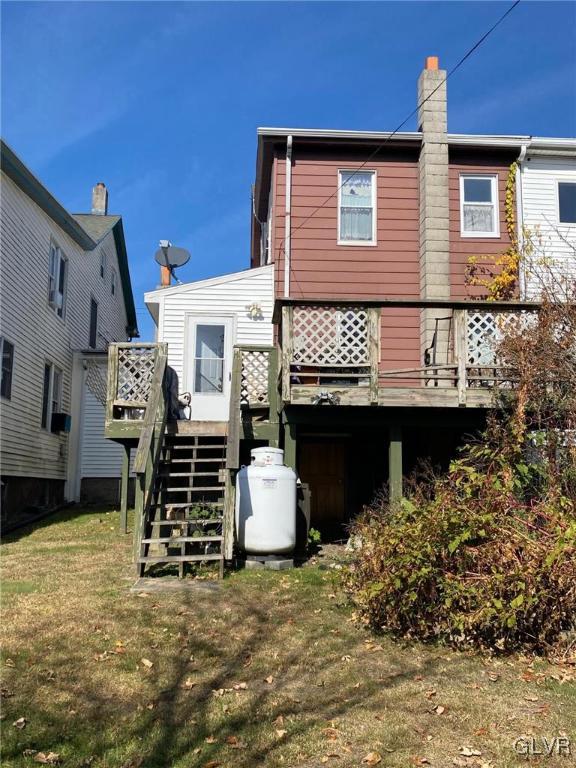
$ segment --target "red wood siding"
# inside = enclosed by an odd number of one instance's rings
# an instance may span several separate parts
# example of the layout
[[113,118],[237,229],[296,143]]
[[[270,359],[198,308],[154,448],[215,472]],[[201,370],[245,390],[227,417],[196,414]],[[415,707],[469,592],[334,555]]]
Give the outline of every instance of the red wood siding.
[[[416,152],[389,152],[384,159],[368,162],[365,169],[376,171],[377,197],[377,244],[373,246],[343,246],[337,244],[338,171],[358,167],[365,159],[356,155],[338,155],[337,159],[326,154],[298,152],[297,145],[293,152],[292,183],[292,237],[290,295],[297,298],[315,297],[348,298],[404,296],[414,298],[420,296],[419,265],[418,161]],[[381,367],[391,369],[418,365],[420,357],[419,314],[417,310],[388,309],[382,314],[381,333]],[[276,295],[282,296],[284,289],[285,177],[285,159],[280,157],[275,162],[273,257],[276,265],[275,276]]]
[[[494,258],[502,254],[510,244],[505,218],[505,191],[510,165],[515,159],[514,155],[503,154],[484,156],[469,151],[465,152],[450,151],[449,181],[450,250],[451,270],[451,296],[456,299],[483,295],[486,291],[481,287],[467,285],[466,274],[470,256],[487,257],[480,260],[484,263],[493,263]],[[460,233],[461,229],[460,214],[460,174],[498,174],[498,191],[500,218],[500,238],[463,238]]]

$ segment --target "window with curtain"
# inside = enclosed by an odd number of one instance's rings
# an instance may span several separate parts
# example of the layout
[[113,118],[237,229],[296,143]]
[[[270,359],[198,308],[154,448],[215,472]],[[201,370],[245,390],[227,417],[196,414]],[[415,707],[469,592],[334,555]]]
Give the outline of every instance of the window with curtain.
[[461,175],[460,180],[461,227],[462,236],[483,237],[499,237],[499,230],[497,182],[498,177],[494,175],[488,176],[481,176]]
[[339,175],[339,223],[338,242],[346,244],[374,244],[376,240],[375,231],[375,171],[366,171],[340,170]]

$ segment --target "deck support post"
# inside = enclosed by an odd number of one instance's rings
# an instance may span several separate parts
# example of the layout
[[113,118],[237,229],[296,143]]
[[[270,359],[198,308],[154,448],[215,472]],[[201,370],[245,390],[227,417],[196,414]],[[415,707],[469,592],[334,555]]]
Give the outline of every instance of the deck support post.
[[402,457],[402,430],[399,424],[394,424],[389,426],[389,443],[388,447],[389,469],[389,499],[392,504],[399,502],[402,497],[402,480],[403,476]]
[[123,446],[124,451],[122,467],[120,501],[120,533],[127,534],[127,527],[128,495],[129,485],[130,459],[131,448],[129,444],[125,443]]
[[288,422],[284,424],[284,461],[285,465],[293,469],[297,473],[297,450],[296,427],[294,423]]

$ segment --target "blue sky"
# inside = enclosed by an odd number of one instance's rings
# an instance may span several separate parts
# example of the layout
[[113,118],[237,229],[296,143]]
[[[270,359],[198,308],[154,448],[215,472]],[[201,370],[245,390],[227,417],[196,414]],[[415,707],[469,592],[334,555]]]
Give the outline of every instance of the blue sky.
[[[153,256],[161,237],[191,250],[192,261],[178,273],[181,280],[193,280],[249,266],[250,186],[254,179],[257,125],[392,130],[415,107],[416,81],[426,55],[440,55],[441,67],[450,68],[511,3],[493,2],[235,2],[3,2],[2,7],[2,135],[62,203],[73,212],[89,211],[91,185],[103,180],[110,190],[110,212],[123,214],[140,328],[143,338],[151,338],[152,324],[142,302],[143,291],[154,288],[159,280]],[[576,4],[567,2],[532,2],[524,1],[448,83],[450,132],[518,133],[560,136],[576,136]]]

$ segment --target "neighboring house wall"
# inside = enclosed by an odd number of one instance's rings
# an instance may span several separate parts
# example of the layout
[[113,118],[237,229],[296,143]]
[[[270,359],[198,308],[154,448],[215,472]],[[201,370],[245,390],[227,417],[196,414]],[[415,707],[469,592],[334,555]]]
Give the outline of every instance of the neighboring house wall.
[[[505,195],[510,166],[516,160],[517,152],[512,152],[488,154],[477,151],[452,149],[450,152],[449,175],[451,296],[455,299],[485,295],[486,291],[484,287],[471,285],[467,279],[467,272],[470,265],[470,257],[478,257],[481,264],[489,265],[509,247],[510,243],[506,222]],[[499,237],[463,237],[461,233],[461,201],[460,176],[465,174],[482,176],[498,174]]]
[[535,248],[533,254],[529,257],[530,265],[525,276],[525,290],[528,297],[537,296],[541,290],[543,280],[550,276],[550,272],[556,275],[576,279],[576,225],[560,224],[559,216],[558,182],[576,182],[576,157],[527,156],[523,163],[521,172],[522,212],[523,225],[529,232]]
[[[40,478],[53,480],[59,496],[63,498],[63,483],[67,474],[68,435],[55,434],[41,427],[42,400],[45,362],[51,362],[63,372],[61,412],[71,414],[71,387],[73,351],[88,348],[89,338],[91,296],[99,303],[97,347],[104,349],[108,341],[125,340],[127,320],[120,285],[116,249],[111,231],[93,251],[85,251],[10,179],[2,173],[2,256],[0,270],[1,296],[1,334],[14,345],[14,362],[11,399],[2,399],[2,442],[0,456],[2,478]],[[60,318],[48,303],[49,256],[51,241],[59,246],[67,260],[64,316]],[[103,280],[100,275],[101,251],[106,253],[107,268]],[[111,267],[116,271],[116,294],[111,294]],[[37,503],[43,505],[39,484]]]
[[[272,312],[273,308],[273,266],[271,265],[230,275],[152,292],[145,296],[146,305],[158,304],[158,322],[157,341],[168,343],[168,363],[177,373],[181,392],[191,388],[191,383],[186,381],[185,362],[186,317],[190,314],[203,315],[234,315],[236,328],[234,344],[271,345],[273,340]],[[262,319],[251,319],[247,307],[253,303],[258,303],[262,310]]]

